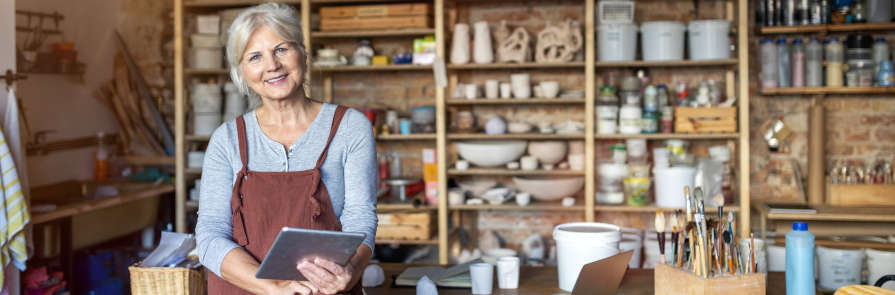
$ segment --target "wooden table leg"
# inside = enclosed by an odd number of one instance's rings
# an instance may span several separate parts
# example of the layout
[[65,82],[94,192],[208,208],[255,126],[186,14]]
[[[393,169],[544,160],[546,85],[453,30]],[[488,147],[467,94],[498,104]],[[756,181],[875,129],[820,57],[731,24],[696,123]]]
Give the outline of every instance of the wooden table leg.
[[72,217],[67,217],[60,219],[59,224],[61,231],[61,251],[60,255],[62,267],[65,275],[65,278],[68,283],[68,289],[74,293],[79,291],[79,287],[78,280],[75,279],[73,269],[73,256],[72,237],[73,233],[72,222]]

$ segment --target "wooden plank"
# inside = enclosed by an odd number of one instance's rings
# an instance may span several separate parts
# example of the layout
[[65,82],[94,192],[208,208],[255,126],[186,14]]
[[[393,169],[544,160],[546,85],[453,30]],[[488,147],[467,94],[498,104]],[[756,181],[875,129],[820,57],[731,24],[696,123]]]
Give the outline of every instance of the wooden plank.
[[[262,3],[269,2],[264,0],[194,0],[192,1],[187,1],[183,3],[183,7],[196,8],[209,8],[220,9],[238,7],[242,7],[256,5]],[[279,3],[296,5],[302,2],[299,0],[280,0]]]
[[530,62],[526,63],[501,63],[481,64],[471,63],[459,65],[453,64],[446,65],[449,70],[492,70],[515,69],[552,69],[581,68],[585,67],[585,62],[552,63],[541,63]]
[[210,140],[210,135],[187,135],[183,136],[186,141],[202,142],[206,142]]
[[531,140],[582,140],[585,138],[584,134],[543,134],[535,133],[513,134],[500,134],[496,135],[475,133],[476,134],[468,133],[466,134],[449,134],[447,139],[456,140],[508,140],[512,139]]
[[789,34],[810,33],[833,32],[853,32],[870,31],[891,30],[895,30],[895,23],[856,23],[854,24],[839,24],[821,25],[787,26],[763,27],[759,30],[761,34]]
[[487,204],[483,205],[453,205],[449,206],[449,210],[472,211],[581,211],[585,209],[585,205],[578,204],[571,206],[562,206],[561,204],[554,202],[543,202],[533,201],[532,203],[526,206],[520,206],[514,203],[510,204],[492,205]]
[[330,66],[326,67],[320,66],[312,66],[312,71],[321,72],[349,72],[372,71],[417,71],[432,70],[432,65],[382,65],[360,66],[349,66]]
[[378,135],[375,139],[382,141],[427,141],[436,139],[436,134],[432,133],[428,133],[426,134],[411,134],[407,135],[401,134]]
[[469,168],[471,169],[463,170],[449,169],[448,175],[455,176],[517,176],[560,175],[566,175],[571,176],[584,175],[584,171],[568,170],[561,170],[557,169],[553,170],[514,170],[494,168]]
[[677,107],[674,111],[674,122],[675,132],[684,133],[705,133],[732,132],[736,132],[736,107],[703,107],[699,108],[691,107]]
[[51,212],[41,213],[32,212],[31,224],[39,224],[66,217],[72,216],[123,204],[150,197],[154,197],[174,191],[174,186],[170,184],[163,184],[156,186],[152,186],[148,188],[136,191],[108,197],[92,199],[86,198],[82,201],[70,203],[63,206],[60,206]]
[[382,211],[382,212],[393,211],[400,211],[404,212],[409,211],[432,211],[437,210],[438,206],[434,205],[415,206],[410,203],[383,203],[379,202],[381,203],[377,203],[377,212]]
[[175,230],[180,233],[187,233],[185,202],[187,198],[185,167],[186,161],[184,152],[185,148],[184,134],[185,136],[186,113],[184,91],[185,84],[184,77],[184,47],[183,43],[184,27],[184,5],[183,0],[174,0],[174,81],[175,143],[176,150],[175,155]]
[[202,169],[200,168],[186,168],[185,170],[184,168],[184,173],[188,175],[201,175],[202,171]]
[[751,11],[748,4],[748,0],[737,0],[737,39],[737,50],[739,62],[737,70],[738,82],[738,99],[739,125],[738,129],[740,136],[737,148],[739,153],[737,157],[739,172],[735,174],[739,180],[738,184],[740,208],[739,214],[740,236],[745,237],[751,232],[750,211],[750,163],[750,117],[750,79],[749,66],[750,62],[749,49],[749,29],[748,25]]
[[427,3],[404,3],[400,4],[361,5],[345,6],[320,7],[319,13],[321,18],[344,18],[367,17],[401,16],[414,15],[429,15],[432,11],[432,6]]
[[530,105],[547,104],[551,105],[560,104],[586,104],[586,98],[555,98],[551,99],[545,98],[515,99],[492,99],[484,98],[468,99],[462,98],[464,99],[448,99],[446,103],[449,105]]
[[[98,141],[96,136],[88,136],[86,137],[81,137],[55,141],[48,142],[40,144],[30,144],[26,146],[26,155],[30,156],[35,155],[39,155],[62,150],[67,150],[83,148],[96,146]],[[117,132],[112,134],[107,134],[104,139],[106,144],[113,145],[118,142],[118,136]]]
[[430,239],[435,229],[434,225],[436,220],[435,216],[428,211],[423,212],[407,213],[377,213],[378,220],[377,235],[380,239],[403,240],[425,240]]
[[432,17],[425,15],[413,16],[399,16],[377,17],[347,18],[344,19],[340,18],[336,19],[332,18],[322,18],[320,22],[320,31],[348,30],[373,29],[415,28],[428,28],[432,27]]
[[872,185],[864,184],[828,184],[827,196],[828,204],[836,206],[895,206],[895,185],[890,185],[876,184]]
[[767,281],[766,274],[762,273],[743,274],[735,276],[720,276],[709,278],[705,278],[698,276],[692,272],[660,263],[655,264],[654,294],[661,295],[676,295],[681,294],[704,295],[716,295],[720,294],[731,295],[760,294],[766,294],[766,285]]
[[[621,212],[628,213],[639,213],[654,214],[658,210],[668,212],[675,211],[679,209],[667,208],[661,208],[654,205],[640,207],[636,207],[624,205],[595,205],[594,210],[599,213],[600,212],[608,212],[617,213]],[[736,204],[730,204],[724,207],[724,212],[728,212],[732,209],[737,209],[738,205]],[[714,213],[718,212],[717,207],[706,207],[704,212]]]
[[228,68],[211,69],[193,68],[188,68],[184,70],[186,75],[227,75],[230,73]]
[[737,65],[738,61],[737,59],[716,59],[714,60],[691,60],[669,61],[628,61],[612,62],[598,61],[594,64],[598,68],[624,68],[647,67],[714,67],[733,66]]
[[[436,148],[438,187],[441,196],[445,196],[448,190],[447,185],[448,181],[447,174],[447,144],[446,135],[447,127],[446,123],[447,109],[445,102],[445,88],[436,84],[435,92],[436,96]],[[447,197],[438,197],[438,204],[437,216],[438,226],[438,255],[440,264],[448,264],[448,222],[447,201]],[[443,62],[446,56],[445,41],[447,37],[445,31],[445,19],[444,0],[434,0],[436,52],[437,58]]]
[[835,88],[829,87],[817,87],[809,88],[779,88],[761,89],[760,92],[763,95],[821,95],[832,94],[855,95],[865,95],[888,94],[895,94],[895,88],[875,87],[839,87]]
[[[849,248],[866,248],[880,250],[895,250],[895,243],[885,243],[867,242],[861,241],[841,240],[837,240],[815,239],[815,245],[818,246],[832,247]],[[774,240],[775,244],[782,246],[785,245],[785,237],[775,237]]]
[[387,239],[376,239],[374,244],[388,244],[411,245],[438,245],[438,239],[413,240],[409,240]]
[[671,139],[703,140],[739,139],[740,133],[658,133],[656,134],[596,134],[595,138],[599,140],[610,140],[633,139],[662,140]]
[[374,30],[341,31],[317,31],[311,32],[311,38],[348,38],[391,37],[414,36],[432,35],[436,32],[431,28],[407,28],[405,29],[396,29]]
[[125,156],[124,159],[127,163],[134,165],[143,166],[153,166],[151,165],[160,166],[173,166],[175,163],[175,157],[171,156],[144,156],[133,155],[129,156]]

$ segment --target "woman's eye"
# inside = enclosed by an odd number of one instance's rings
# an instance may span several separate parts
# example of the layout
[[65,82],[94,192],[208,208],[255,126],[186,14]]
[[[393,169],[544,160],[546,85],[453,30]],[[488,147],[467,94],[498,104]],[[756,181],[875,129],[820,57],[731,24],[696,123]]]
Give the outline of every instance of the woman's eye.
[[288,51],[286,48],[281,47],[276,49],[276,53],[281,54],[282,54]]
[[258,55],[252,55],[254,56],[250,56],[249,61],[250,62],[254,62],[260,60],[260,56]]

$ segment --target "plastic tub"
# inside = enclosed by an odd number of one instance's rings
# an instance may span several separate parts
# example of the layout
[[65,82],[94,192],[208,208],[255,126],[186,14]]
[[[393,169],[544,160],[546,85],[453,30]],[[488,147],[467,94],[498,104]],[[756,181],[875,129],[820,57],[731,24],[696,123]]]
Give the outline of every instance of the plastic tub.
[[598,33],[598,57],[599,61],[631,61],[635,59],[637,40],[637,25],[633,24],[602,24],[597,27]]
[[190,49],[191,58],[190,63],[191,67],[199,69],[218,69],[223,67],[223,47],[194,47]]
[[849,285],[860,284],[861,280],[861,272],[864,253],[862,249],[840,249],[817,246],[817,254],[819,265],[819,277],[818,286],[823,289],[835,290],[841,287]]
[[767,269],[771,272],[784,272],[786,263],[785,254],[786,254],[785,247],[781,246],[773,245],[767,245],[768,261],[768,265]]
[[725,59],[730,58],[730,22],[726,20],[699,20],[697,21],[692,21],[688,24],[689,56],[690,60]]
[[623,238],[619,244],[620,251],[624,252],[625,251],[633,250],[632,258],[629,262],[628,266],[633,269],[640,268],[641,262],[642,246],[642,242],[639,236],[626,234],[623,234]]
[[553,237],[556,242],[558,276],[559,288],[565,291],[571,292],[576,282],[582,267],[586,264],[609,257],[618,253],[621,236],[620,228],[615,225],[600,223],[592,223],[583,222],[562,224],[554,228]]
[[642,51],[643,60],[650,61],[660,61],[683,60],[684,54],[684,33],[686,29],[685,25],[681,22],[667,21],[658,21],[654,22],[645,22],[641,25]]
[[656,206],[663,208],[681,208],[685,207],[685,199],[683,195],[685,185],[694,190],[694,177],[696,173],[696,169],[691,167],[672,167],[668,168],[656,168],[653,170],[655,178]]
[[[871,249],[866,249],[868,274],[867,283],[869,285],[874,285],[879,278],[888,274],[895,274],[895,252],[883,251]],[[895,290],[895,282],[890,281],[885,283],[882,287],[892,290]]]

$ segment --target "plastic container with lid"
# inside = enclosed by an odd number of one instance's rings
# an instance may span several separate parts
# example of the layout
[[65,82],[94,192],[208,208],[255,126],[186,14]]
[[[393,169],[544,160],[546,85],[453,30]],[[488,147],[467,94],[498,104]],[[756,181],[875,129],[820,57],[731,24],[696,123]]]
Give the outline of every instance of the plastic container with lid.
[[649,84],[644,90],[644,96],[643,103],[644,111],[653,112],[657,111],[659,106],[658,101],[658,92],[655,86]]
[[785,270],[786,288],[786,294],[795,295],[811,295],[815,294],[815,277],[814,273],[815,251],[815,238],[813,234],[809,232],[806,222],[794,222],[792,226],[792,231],[788,232],[785,239],[786,255],[785,254],[786,264]]
[[657,21],[653,22],[645,22],[641,24],[642,56],[645,61],[660,61],[683,60],[684,56],[684,33],[686,29],[685,25],[681,22],[669,21]]
[[620,23],[618,24],[601,24],[597,26],[598,42],[598,57],[599,61],[634,61],[637,47],[637,33],[638,27],[634,24],[626,24]]
[[879,73],[880,65],[883,61],[890,60],[890,54],[889,56],[890,51],[889,47],[884,38],[878,37],[874,43],[872,49],[872,54],[873,60],[876,66],[874,71]]
[[664,84],[658,84],[657,87],[657,101],[659,106],[661,107],[669,105],[669,101],[668,90],[667,86]]
[[827,63],[826,87],[843,87],[843,67],[844,53],[843,46],[837,37],[833,37],[826,46],[825,51],[825,59]]
[[692,60],[725,59],[730,57],[730,21],[726,20],[695,20],[688,23],[689,57]]
[[892,61],[886,60],[881,62],[879,66],[879,70],[876,78],[877,82],[876,85],[882,87],[890,87],[895,86],[895,73],[893,73],[893,66]]
[[602,161],[597,165],[598,183],[596,201],[602,204],[621,204],[624,202],[623,183],[624,178],[628,175],[628,166],[623,163],[617,163],[609,161]]
[[597,105],[610,105],[617,106],[619,101],[616,95],[615,87],[611,86],[601,86],[599,94],[597,98]]
[[556,242],[558,283],[560,289],[571,292],[584,265],[596,261],[615,255],[619,252],[619,243],[621,239],[620,227],[611,224],[578,222],[580,223],[569,223],[558,225],[553,231],[553,238]]
[[649,193],[651,180],[647,177],[629,177],[624,180],[624,191],[628,206],[641,207],[648,205],[650,202],[650,195]]
[[771,39],[762,39],[760,42],[761,70],[761,82],[762,88],[768,89],[777,87],[778,85],[777,81],[778,71],[778,66],[777,68],[778,60],[776,47]]
[[817,38],[812,38],[806,47],[806,52],[805,56],[806,61],[805,80],[805,86],[810,87],[819,87],[823,86],[823,48]]
[[641,133],[642,129],[641,124],[642,113],[642,109],[638,106],[626,105],[621,107],[619,113],[619,132],[623,134],[637,134]]

